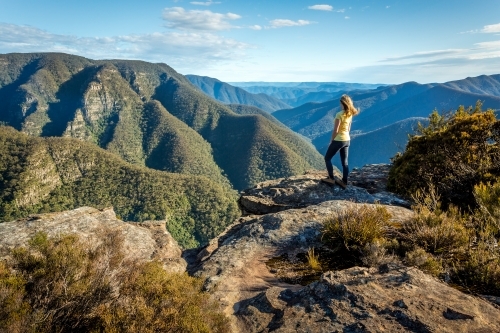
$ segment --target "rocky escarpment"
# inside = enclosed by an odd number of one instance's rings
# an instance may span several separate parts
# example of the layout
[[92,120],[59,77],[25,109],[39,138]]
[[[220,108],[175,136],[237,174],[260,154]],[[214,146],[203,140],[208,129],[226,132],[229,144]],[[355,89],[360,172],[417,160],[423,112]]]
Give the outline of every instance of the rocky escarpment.
[[247,215],[239,219],[206,247],[198,251],[185,252],[190,273],[205,279],[205,288],[213,292],[213,297],[223,304],[226,314],[231,318],[234,332],[483,332],[494,332],[500,324],[500,310],[485,300],[467,295],[416,269],[392,263],[375,268],[354,267],[342,270],[333,268],[320,274],[315,282],[305,285],[283,277],[282,272],[271,264],[277,259],[285,257],[291,262],[300,260],[310,248],[321,249],[320,230],[326,218],[337,216],[347,209],[383,202],[396,224],[405,223],[414,213],[406,207],[409,203],[385,191],[385,182],[388,166],[372,165],[353,172],[351,185],[344,191],[321,182],[324,173],[314,172],[299,176],[262,183],[251,189],[242,192],[240,203]]
[[12,248],[26,245],[29,239],[40,231],[47,233],[48,237],[67,234],[76,234],[94,246],[103,241],[103,237],[109,232],[117,232],[123,236],[123,242],[124,260],[135,260],[140,261],[159,260],[167,270],[174,272],[184,272],[186,268],[186,262],[181,257],[181,249],[165,227],[166,221],[156,221],[137,223],[126,223],[117,218],[112,208],[101,210],[88,207],[83,207],[74,210],[58,213],[36,214],[24,219],[10,222],[0,223],[0,258],[7,258]]
[[86,207],[67,212],[35,215],[25,219],[0,224],[0,257],[5,257],[12,247],[24,244],[35,232],[42,230],[50,235],[76,233],[93,242],[98,242],[104,230],[115,230],[123,234],[127,257],[140,260],[160,259],[168,270],[185,271],[204,279],[204,287],[211,292],[213,298],[222,304],[235,332],[497,332],[500,325],[500,308],[484,299],[463,293],[413,267],[406,267],[395,260],[370,268],[356,266],[345,269],[341,267],[328,267],[307,282],[284,278],[283,270],[274,263],[284,257],[290,262],[300,262],[310,248],[321,249],[321,229],[325,220],[342,214],[345,210],[383,203],[395,224],[403,224],[414,215],[408,207],[410,203],[385,191],[385,182],[388,169],[387,165],[371,165],[353,171],[348,190],[322,183],[323,172],[311,172],[304,175],[262,183],[251,189],[242,192],[240,204],[246,213],[203,248],[183,251],[181,259],[181,250],[165,229],[165,221],[142,223],[126,223],[118,220],[111,208],[101,211]]

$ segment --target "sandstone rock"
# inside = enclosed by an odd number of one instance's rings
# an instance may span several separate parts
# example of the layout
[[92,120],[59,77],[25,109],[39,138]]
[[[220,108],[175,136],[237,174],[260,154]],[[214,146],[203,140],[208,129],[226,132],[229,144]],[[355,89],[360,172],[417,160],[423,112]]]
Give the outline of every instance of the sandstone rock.
[[34,215],[24,219],[10,222],[0,223],[0,258],[6,258],[13,247],[26,245],[28,240],[38,231],[43,231],[52,236],[74,233],[93,243],[100,242],[100,238],[108,230],[118,231],[124,236],[124,251],[126,259],[135,259],[140,261],[157,260],[161,261],[166,269],[173,272],[184,272],[186,268],[186,262],[181,257],[182,252],[177,243],[167,231],[165,225],[166,221],[157,221],[138,223],[127,223],[117,219],[112,207],[101,211],[90,207],[82,207],[77,209],[63,212]]
[[[269,288],[274,287],[298,291],[304,287],[282,282],[269,268],[266,264],[267,260],[285,253],[292,257],[297,254],[306,252],[311,247],[320,247],[320,229],[325,219],[340,213],[350,207],[356,207],[362,204],[349,201],[335,200],[299,209],[292,209],[262,216],[247,216],[240,219],[226,229],[224,233],[212,241],[207,247],[200,251],[198,257],[192,256],[189,262],[189,271],[197,276],[205,278],[205,288],[214,292],[213,297],[222,303],[225,308],[225,313],[233,319],[234,332],[260,332],[267,326],[258,324],[259,320],[270,323],[272,319],[268,312],[263,312],[256,308],[249,308],[246,302],[259,294],[268,292]],[[404,207],[387,206],[388,211],[392,214],[394,220],[402,223],[414,214]],[[267,307],[278,308],[286,304],[278,300],[272,300]],[[255,313],[255,316],[241,315],[240,308],[244,307],[242,311]],[[254,325],[248,324],[249,319]]]
[[236,314],[246,332],[344,332],[496,332],[500,326],[500,311],[490,304],[452,288],[414,268],[402,267],[395,267],[387,273],[381,274],[375,269],[356,267],[338,272],[325,272],[320,281],[311,284],[295,292],[289,289],[272,288],[240,303]]
[[345,190],[337,186],[324,183],[320,180],[326,177],[326,171],[311,171],[303,175],[263,182],[250,189],[242,191],[239,204],[245,214],[256,214],[260,215],[277,212],[293,208],[305,207],[332,200],[348,200],[361,203],[376,203],[406,207],[410,207],[411,203],[396,195],[386,191],[386,184],[389,166],[385,164],[379,165],[368,165],[351,173],[349,186]]
[[397,263],[387,263],[376,268],[353,267],[348,269],[324,272],[319,280],[305,286],[286,282],[278,275],[279,271],[268,264],[277,257],[285,256],[291,260],[307,253],[309,248],[321,249],[320,230],[326,218],[335,216],[347,209],[377,202],[384,204],[396,224],[404,224],[414,213],[406,207],[409,203],[386,191],[388,167],[384,165],[371,165],[352,172],[352,182],[347,190],[321,183],[320,179],[325,176],[324,172],[310,172],[304,175],[260,183],[253,188],[242,192],[240,203],[246,214],[230,226],[218,237],[201,250],[193,250],[186,257],[190,273],[205,279],[205,288],[213,292],[213,297],[220,302],[231,320],[234,332],[497,332],[500,325],[500,309],[483,299],[465,294],[414,268],[405,267]]

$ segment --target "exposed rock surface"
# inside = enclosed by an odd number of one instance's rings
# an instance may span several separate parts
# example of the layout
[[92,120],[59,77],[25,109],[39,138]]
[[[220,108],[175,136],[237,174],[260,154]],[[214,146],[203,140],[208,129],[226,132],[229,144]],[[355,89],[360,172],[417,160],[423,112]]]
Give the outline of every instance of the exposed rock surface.
[[100,242],[103,235],[108,231],[118,231],[124,236],[123,248],[126,259],[136,259],[141,261],[158,260],[162,262],[167,270],[175,272],[183,272],[186,268],[186,262],[181,257],[182,250],[165,228],[166,221],[160,221],[137,223],[128,223],[118,220],[112,208],[101,211],[90,207],[82,207],[74,210],[57,213],[52,213],[33,215],[25,219],[10,222],[0,223],[0,259],[8,256],[11,248],[26,245],[28,240],[38,231],[43,231],[52,236],[75,233],[93,243]]
[[244,213],[260,215],[277,212],[293,208],[305,207],[332,200],[347,200],[360,203],[378,203],[386,205],[395,205],[405,207],[410,207],[410,203],[402,198],[386,191],[387,176],[389,169],[388,165],[380,164],[378,165],[369,165],[353,171],[349,179],[349,186],[345,190],[338,186],[321,182],[326,176],[326,171],[312,171],[302,175],[263,182],[250,189],[241,192],[239,203]]
[[[285,282],[269,264],[273,259],[285,255],[289,258],[297,258],[304,255],[308,248],[320,248],[320,229],[326,219],[341,213],[347,209],[382,201],[375,196],[381,195],[389,199],[384,202],[394,222],[403,223],[413,215],[412,210],[399,206],[409,204],[385,191],[386,174],[381,173],[387,166],[375,165],[353,171],[352,182],[346,191],[320,182],[325,172],[312,172],[305,175],[265,182],[243,192],[240,203],[247,213],[201,250],[185,252],[189,273],[205,278],[205,289],[213,291],[213,297],[223,304],[226,314],[231,318],[234,332],[496,332],[500,326],[500,309],[489,302],[463,293],[416,269],[393,264],[374,269],[356,267],[324,272],[319,281],[304,286]],[[362,188],[351,184],[367,187]]]
[[311,284],[297,291],[278,287],[271,287],[255,296],[240,303],[236,314],[245,332],[413,332],[497,332],[500,327],[499,309],[482,300],[462,293],[423,273],[417,269],[405,267],[392,267],[381,272],[375,269],[355,267],[346,270],[324,273],[320,281]]

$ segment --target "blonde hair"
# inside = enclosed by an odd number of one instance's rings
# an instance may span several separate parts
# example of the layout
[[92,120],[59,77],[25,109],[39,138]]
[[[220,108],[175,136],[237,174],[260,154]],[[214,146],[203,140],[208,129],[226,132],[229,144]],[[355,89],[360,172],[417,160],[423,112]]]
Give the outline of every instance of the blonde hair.
[[353,116],[358,114],[359,112],[360,111],[356,108],[354,106],[352,99],[346,94],[345,94],[341,96],[340,101],[343,106],[345,116]]

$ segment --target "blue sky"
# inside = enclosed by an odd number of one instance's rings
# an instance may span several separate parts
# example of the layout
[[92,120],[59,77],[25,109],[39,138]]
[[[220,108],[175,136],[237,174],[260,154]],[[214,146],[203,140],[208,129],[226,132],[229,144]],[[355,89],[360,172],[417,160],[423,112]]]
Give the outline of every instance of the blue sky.
[[500,74],[500,0],[340,0],[336,1],[210,0],[191,1],[187,0],[106,1],[20,0],[0,0],[0,53],[21,52],[63,52],[80,55],[93,59],[137,59],[154,62],[164,62],[183,74],[207,75],[227,82],[246,81],[338,81],[367,83],[442,82],[485,74]]

